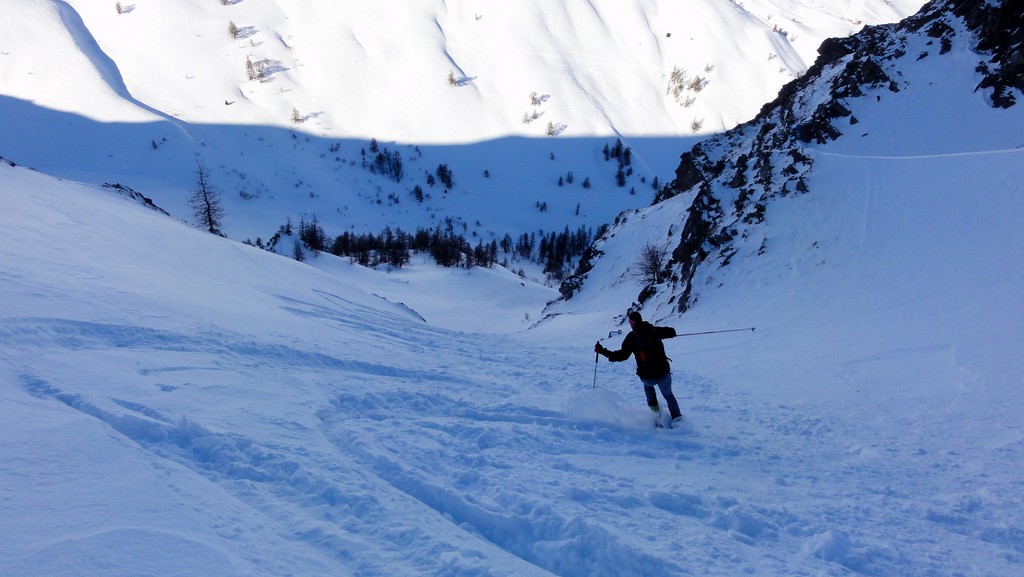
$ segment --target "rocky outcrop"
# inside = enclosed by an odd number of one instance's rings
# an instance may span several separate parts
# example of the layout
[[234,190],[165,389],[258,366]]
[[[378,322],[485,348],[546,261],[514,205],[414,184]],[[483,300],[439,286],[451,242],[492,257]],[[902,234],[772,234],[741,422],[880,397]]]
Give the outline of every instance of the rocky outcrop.
[[907,54],[907,38],[918,33],[934,39],[935,57],[948,53],[958,29],[973,33],[972,44],[982,58],[977,68],[983,79],[975,90],[984,90],[992,107],[1012,107],[1024,89],[1024,55],[1022,49],[1024,3],[1006,1],[994,4],[962,0],[930,2],[918,14],[899,23],[868,28],[853,37],[828,40],[821,45],[817,60],[804,76],[786,85],[775,100],[765,105],[753,121],[700,144],[682,155],[675,179],[657,195],[656,203],[685,192],[696,192],[670,263],[673,298],[682,313],[690,304],[691,282],[698,267],[709,259],[717,259],[720,265],[727,264],[735,250],[730,245],[742,226],[763,221],[774,197],[810,193],[804,177],[814,165],[805,147],[839,139],[857,120],[851,111],[850,100],[881,92],[900,92],[900,59],[930,57],[932,53]]

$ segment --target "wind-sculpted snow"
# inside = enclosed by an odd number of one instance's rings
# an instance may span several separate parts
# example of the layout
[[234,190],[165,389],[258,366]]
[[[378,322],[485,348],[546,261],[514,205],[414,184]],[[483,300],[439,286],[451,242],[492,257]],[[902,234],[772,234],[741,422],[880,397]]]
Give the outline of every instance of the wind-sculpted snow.
[[0,343],[30,343],[38,345],[53,344],[67,350],[102,350],[107,348],[160,350],[185,353],[194,352],[228,356],[245,365],[277,364],[296,367],[336,369],[379,376],[449,380],[445,375],[400,369],[390,366],[295,349],[282,345],[249,341],[239,336],[213,333],[188,335],[182,335],[156,329],[126,325],[112,325],[57,319],[30,319],[10,318],[0,330]]
[[95,70],[98,75],[106,84],[111,92],[124,99],[132,99],[116,63],[105,53],[91,33],[74,7],[62,0],[54,0],[52,3],[56,8],[66,32],[74,44]]
[[168,121],[188,138],[188,131],[184,128],[184,124],[172,116],[136,99],[129,90],[116,63],[104,50],[85,24],[77,11],[69,3],[62,0],[54,0],[53,4],[57,9],[60,19],[70,38],[82,55],[95,71],[98,77],[109,89],[116,96],[164,120]]

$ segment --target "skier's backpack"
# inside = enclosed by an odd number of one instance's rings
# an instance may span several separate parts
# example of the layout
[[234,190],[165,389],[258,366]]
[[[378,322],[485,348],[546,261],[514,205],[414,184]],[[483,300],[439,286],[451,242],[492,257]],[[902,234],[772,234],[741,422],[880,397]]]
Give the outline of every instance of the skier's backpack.
[[661,340],[658,336],[655,327],[648,322],[642,321],[633,330],[636,343],[635,354],[638,366],[637,374],[643,378],[661,376],[670,372],[670,365]]

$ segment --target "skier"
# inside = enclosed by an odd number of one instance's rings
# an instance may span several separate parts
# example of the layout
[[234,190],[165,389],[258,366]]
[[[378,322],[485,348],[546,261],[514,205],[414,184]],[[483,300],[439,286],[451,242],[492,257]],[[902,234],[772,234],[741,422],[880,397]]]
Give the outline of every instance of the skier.
[[672,392],[672,384],[670,364],[665,352],[662,340],[676,336],[676,330],[671,327],[659,327],[643,320],[639,311],[631,311],[627,317],[632,331],[624,338],[620,350],[612,351],[602,346],[598,340],[595,346],[595,352],[604,356],[611,362],[621,362],[633,355],[637,364],[636,373],[643,383],[648,406],[654,414],[656,426],[661,426],[661,412],[655,387],[659,389],[667,404],[673,425],[679,423],[682,419],[678,403]]

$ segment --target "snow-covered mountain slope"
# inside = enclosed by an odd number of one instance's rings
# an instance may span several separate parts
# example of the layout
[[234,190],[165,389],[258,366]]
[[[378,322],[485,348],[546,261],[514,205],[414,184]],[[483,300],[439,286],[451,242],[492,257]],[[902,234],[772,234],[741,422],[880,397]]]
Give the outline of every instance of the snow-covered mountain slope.
[[[139,1],[118,15],[113,5],[83,1],[34,2],[15,0],[5,31],[7,64],[25,67],[8,77],[7,95],[33,101],[42,106],[106,121],[139,121],[119,105],[150,106],[154,120],[171,115],[190,124],[251,124],[290,127],[292,109],[317,114],[306,128],[313,134],[429,144],[479,141],[511,135],[542,136],[520,122],[532,92],[549,97],[538,107],[573,135],[679,134],[693,117],[713,112],[728,122],[708,122],[711,131],[748,119],[788,78],[803,73],[823,38],[848,35],[863,25],[897,20],[920,6],[914,2],[801,2],[797,1],[719,2],[525,2],[491,5],[464,1],[444,2],[362,3],[249,1],[226,4],[193,0],[173,3]],[[697,98],[688,115],[670,99],[662,98],[673,65],[708,77],[707,98]],[[265,83],[248,81],[245,59],[272,61]],[[466,90],[454,90],[447,80],[451,70]],[[32,53],[45,37],[48,50]],[[232,22],[239,32],[228,34]]]
[[[995,4],[984,10],[953,2],[936,2],[901,24],[873,28],[846,40],[832,40],[823,44],[821,57],[807,76],[790,84],[754,120],[724,134],[705,140],[683,155],[674,180],[656,198],[672,205],[621,215],[574,277],[565,282],[562,293],[571,298],[578,292],[595,264],[624,278],[632,274],[629,262],[596,258],[620,244],[632,249],[635,243],[613,240],[631,229],[640,228],[650,244],[660,247],[665,253],[664,286],[647,285],[635,298],[641,302],[660,291],[658,301],[684,312],[700,298],[702,278],[740,258],[758,264],[758,257],[771,252],[772,239],[765,229],[773,224],[773,209],[803,195],[816,193],[843,203],[838,186],[848,187],[856,202],[881,189],[911,199],[945,190],[968,207],[983,189],[987,197],[1012,199],[1020,192],[1013,178],[1022,150],[1022,108],[1015,105],[1021,93],[1021,9],[1011,4]],[[986,160],[1007,167],[1012,176],[973,168]],[[668,215],[653,226],[645,221],[653,213]],[[829,171],[816,168],[820,159],[830,160]],[[864,176],[844,172],[864,166]],[[936,163],[944,169],[939,173],[927,164]],[[836,214],[848,218],[849,214],[838,208]]]
[[[557,229],[575,221],[593,226],[610,221],[619,210],[648,205],[656,176],[665,183],[686,140],[746,121],[788,81],[804,71],[823,38],[848,35],[866,24],[895,21],[919,7],[920,0],[753,1],[531,2],[501,3],[450,2],[200,1],[119,3],[73,0],[10,0],[0,25],[0,114],[4,119],[0,155],[57,176],[88,182],[118,182],[139,190],[180,218],[188,218],[185,200],[198,160],[207,165],[227,204],[226,234],[236,239],[268,237],[288,218],[314,214],[334,235],[352,227],[378,232],[385,226],[415,228],[451,217],[467,223],[481,236]],[[614,182],[615,168],[599,160],[601,148],[619,136],[632,146],[637,161],[628,186],[620,189]],[[403,158],[406,173],[397,182],[361,167],[372,137]],[[457,178],[452,195],[426,186],[424,177],[442,163],[451,166]],[[418,204],[410,194],[418,183],[433,196]],[[558,178],[572,172],[579,178],[576,187],[558,187]],[[540,215],[534,205],[547,197],[552,209]],[[497,206],[499,214],[480,214],[480,206]],[[586,176],[595,182],[589,191],[577,186]]]
[[[898,25],[881,27],[823,48],[823,58],[807,76],[788,88],[751,123],[703,142],[684,155],[675,180],[653,207],[623,213],[596,246],[581,274],[562,287],[571,298],[546,309],[552,322],[618,306],[621,320],[629,302],[650,318],[670,323],[679,318],[694,330],[756,328],[754,335],[702,337],[676,359],[715,381],[757,398],[840,407],[869,443],[849,442],[850,458],[888,462],[895,480],[914,477],[913,466],[890,459],[920,441],[920,455],[949,450],[949,445],[971,446],[972,471],[994,471],[1021,456],[1021,420],[1010,407],[1020,406],[1024,381],[1024,299],[1024,231],[1024,108],[1022,104],[1020,3],[935,2],[919,15]],[[638,256],[646,244],[665,250],[665,282],[653,285],[637,278]],[[967,482],[925,484],[908,490],[908,499],[944,495],[971,502]],[[1021,523],[1018,514],[999,521],[1007,530]]]
[[[0,173],[0,341],[0,491],[0,573],[14,577],[209,574],[230,576],[329,575],[643,576],[680,575],[1013,575],[1020,566],[1022,435],[1020,270],[1006,260],[996,263],[1010,274],[975,298],[954,298],[945,286],[912,285],[935,261],[906,259],[894,250],[873,262],[841,241],[847,226],[863,234],[864,249],[914,215],[909,203],[876,194],[873,219],[841,219],[822,195],[801,195],[778,238],[766,256],[778,265],[761,269],[740,258],[720,275],[724,288],[707,292],[683,318],[657,319],[684,332],[758,323],[757,331],[667,341],[687,425],[677,430],[655,431],[631,366],[594,364],[590,344],[608,329],[609,309],[563,315],[528,332],[504,336],[447,330],[422,321],[431,311],[388,298],[397,279],[358,272],[326,254],[316,268],[192,229],[114,190],[81,185],[2,164]],[[476,274],[461,280],[459,319],[494,318],[494,300],[523,298],[513,276],[503,285]],[[939,227],[950,236],[970,237],[980,219],[1000,230],[1008,216],[986,206],[952,215],[903,242],[908,254],[928,254]],[[948,255],[972,274],[989,260],[973,251]],[[951,275],[946,284],[963,289],[985,280]],[[836,226],[832,238],[795,210]],[[823,262],[807,262],[806,245],[814,238]],[[851,294],[860,294],[864,307],[849,307]],[[615,294],[615,278],[603,282]]]
[[[839,68],[825,68],[765,110],[757,122],[701,144],[710,165],[694,189],[683,187],[685,169],[659,204],[624,213],[595,249],[601,253],[573,298],[538,312],[554,294],[499,271],[439,270],[424,262],[386,275],[325,255],[302,264],[183,226],[120,188],[81,184],[0,163],[0,532],[0,574],[7,575],[440,575],[600,577],[686,575],[970,575],[999,577],[1020,574],[1024,448],[1024,347],[1021,105],[998,109],[977,63],[990,61],[958,17],[929,42],[910,27],[894,29],[908,57],[879,61],[898,86],[840,99],[852,115],[809,126],[843,126],[840,137],[801,143],[768,125],[802,126],[805,111],[832,101]],[[630,271],[645,243],[676,252],[667,282],[644,294],[643,314],[684,333],[756,327],[754,331],[677,338],[666,342],[686,423],[680,430],[654,431],[631,364],[594,363],[593,340],[614,348],[623,337],[614,321],[645,287]],[[49,114],[5,97],[4,118],[24,135],[29,124],[84,143],[148,140],[145,125]],[[528,173],[505,156],[481,153],[518,147],[510,140],[424,150],[463,151],[495,173]],[[704,258],[684,276],[680,240],[695,237],[686,217],[707,216],[710,234]],[[326,141],[281,135],[258,156],[262,164],[319,150]],[[230,143],[247,129],[267,139],[276,133],[247,126],[235,134],[213,124],[204,150],[243,157]],[[85,146],[61,162],[124,162]],[[141,101],[122,67],[106,84]],[[156,149],[194,161],[176,135]],[[773,140],[786,161],[756,170]],[[272,223],[274,205],[241,204]],[[177,170],[149,161],[153,183]],[[573,156],[572,142],[559,136],[556,157]],[[690,208],[701,188],[710,188],[703,211]],[[515,212],[491,200],[487,216]],[[167,122],[194,134],[199,124]],[[857,50],[836,57],[848,63],[860,58]],[[244,0],[231,8],[273,5]],[[155,5],[139,3],[126,16]]]

